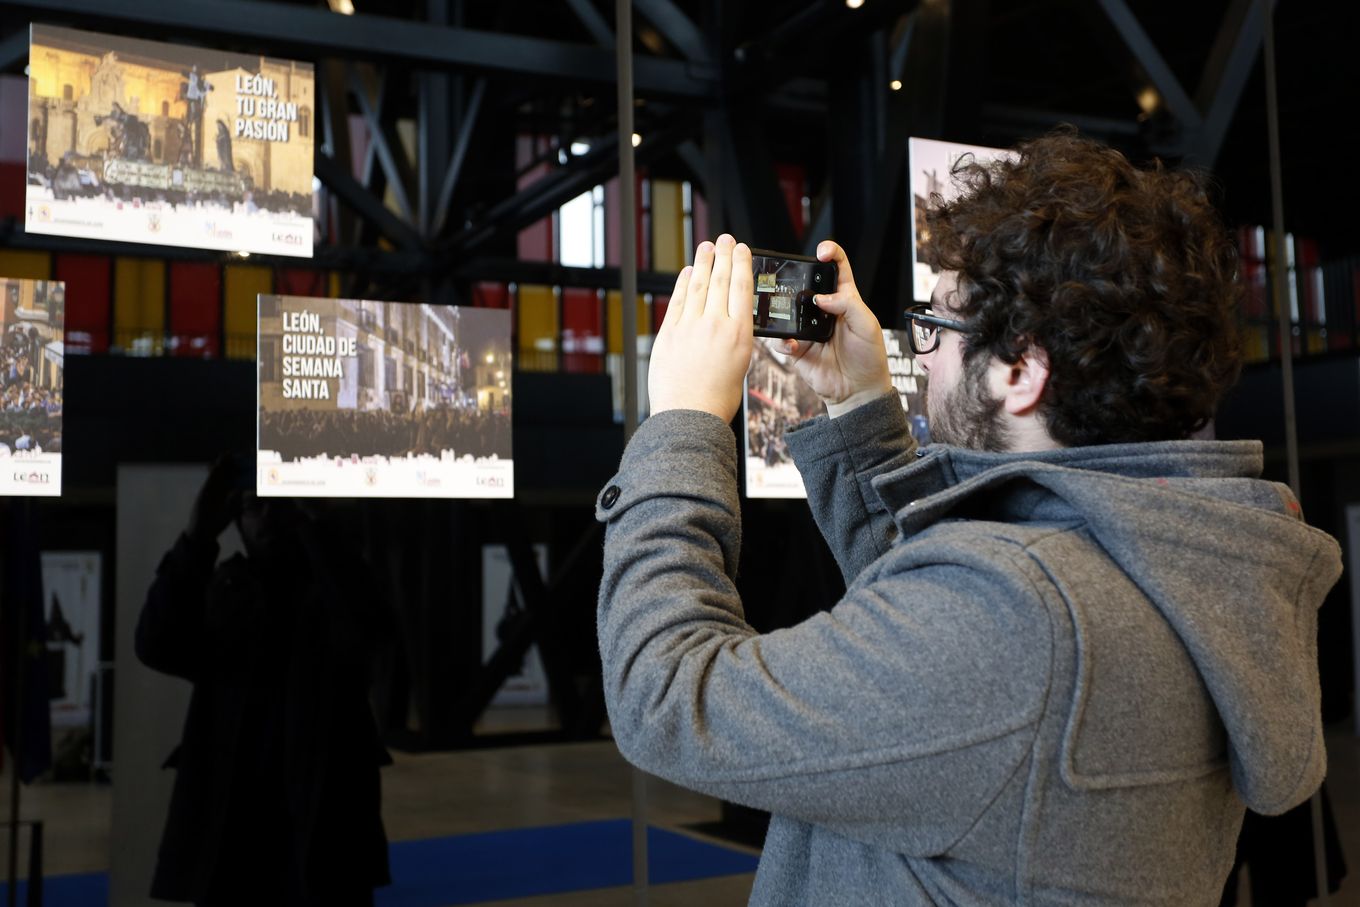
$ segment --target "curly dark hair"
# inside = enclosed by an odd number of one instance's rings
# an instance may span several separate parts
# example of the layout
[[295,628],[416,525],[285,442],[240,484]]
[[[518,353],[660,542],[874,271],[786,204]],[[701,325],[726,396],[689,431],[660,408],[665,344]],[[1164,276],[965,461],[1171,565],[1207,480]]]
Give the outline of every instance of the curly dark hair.
[[966,155],[952,171],[964,192],[950,203],[936,195],[927,216],[928,251],[937,267],[958,272],[958,314],[971,328],[964,347],[966,359],[986,352],[1012,364],[1032,345],[1046,352],[1050,373],[1038,410],[1054,440],[1067,446],[1186,438],[1208,423],[1222,394],[1236,381],[1242,364],[1236,248],[1207,194],[1204,177],[1191,172],[1167,170],[1158,160],[1148,169],[1135,168],[1120,152],[1065,129],[1017,146],[1018,158],[982,163]]

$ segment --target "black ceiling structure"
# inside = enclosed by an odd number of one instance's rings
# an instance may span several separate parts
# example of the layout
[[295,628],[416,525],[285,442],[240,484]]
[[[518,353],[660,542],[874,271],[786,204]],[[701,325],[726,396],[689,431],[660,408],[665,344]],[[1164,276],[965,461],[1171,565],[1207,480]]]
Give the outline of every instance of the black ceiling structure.
[[[763,247],[793,248],[795,232],[775,178],[774,161],[804,165],[812,204],[811,241],[831,234],[849,249],[866,296],[889,324],[908,273],[901,263],[907,212],[905,140],[909,135],[1004,146],[1067,122],[1143,161],[1152,157],[1213,170],[1230,223],[1266,224],[1270,220],[1261,0],[1219,0],[1194,5],[1160,0],[868,0],[853,10],[842,0],[778,0],[746,4],[712,0],[634,0],[634,72],[638,162],[654,174],[692,179],[709,201],[712,224]],[[515,233],[618,171],[613,5],[599,0],[398,0],[340,15],[323,4],[257,0],[122,0],[0,0],[0,70],[20,73],[26,61],[28,22],[33,21],[315,61],[323,131],[314,168],[335,207],[334,229],[317,248],[316,264],[352,273],[351,291],[389,297],[418,292],[446,301],[460,300],[471,279],[554,280],[614,287],[618,269],[587,274],[514,261]],[[1341,172],[1345,104],[1359,83],[1356,56],[1345,46],[1360,20],[1354,7],[1278,2],[1276,13],[1286,221],[1291,231],[1317,239],[1327,256],[1350,254],[1360,237],[1351,216],[1358,190]],[[516,134],[551,135],[563,163],[529,186],[518,188],[513,149]],[[372,141],[356,172],[344,120],[353,113],[365,118]],[[76,250],[82,244],[28,236],[13,225],[0,236],[6,245]],[[395,124],[413,118],[419,135],[414,161],[402,151]],[[669,276],[643,274],[643,289],[664,288]],[[578,138],[591,141],[588,154],[565,153]]]
[[[811,218],[802,246],[831,235],[847,248],[862,292],[885,326],[896,326],[910,290],[908,136],[1004,147],[1067,122],[1142,161],[1154,157],[1213,170],[1229,224],[1269,225],[1273,220],[1262,56],[1263,0],[865,0],[855,9],[842,0],[632,0],[636,159],[653,177],[691,180],[706,200],[711,231],[727,229],[755,246],[796,252],[799,242],[774,165],[802,165]],[[23,74],[31,22],[313,62],[316,66],[316,175],[321,183],[325,226],[309,266],[345,275],[344,297],[466,304],[477,280],[618,289],[626,277],[621,268],[579,268],[517,260],[517,233],[619,171],[614,2],[600,0],[353,0],[354,15],[336,13],[322,0],[0,0],[0,74]],[[489,744],[471,729],[493,693],[535,640],[539,642],[567,738],[580,739],[601,726],[602,694],[573,692],[572,670],[596,670],[593,613],[599,545],[589,503],[622,449],[606,375],[516,371],[516,470],[527,479],[504,508],[405,502],[369,507],[409,620],[410,662],[382,699],[385,728],[414,748]],[[105,450],[99,469],[71,484],[111,486],[115,462],[207,459],[226,436],[255,439],[255,363],[72,355],[70,373],[68,449]],[[1309,4],[1278,0],[1275,15],[1286,226],[1319,242],[1325,260],[1360,252],[1359,192],[1348,172],[1346,113],[1360,83],[1360,57],[1349,45],[1360,29],[1360,4]],[[829,553],[803,559],[821,543],[807,512],[771,505],[746,508],[747,538],[779,545],[789,560],[753,558],[739,573],[746,589],[775,589],[779,612],[753,615],[758,628],[789,622],[797,606],[820,607],[839,580]],[[480,656],[481,543],[505,539],[526,606],[485,666]],[[221,252],[29,235],[19,222],[0,223],[0,247],[181,260],[228,260]],[[1253,431],[1273,432],[1281,382],[1260,369],[1239,397]],[[1301,421],[1341,432],[1351,428],[1322,407],[1325,394],[1303,389]],[[1354,359],[1324,361],[1314,387],[1355,389]],[[528,540],[530,531],[567,556],[541,579]],[[515,143],[524,134],[548,138],[543,159],[519,167]],[[674,274],[637,273],[638,291],[666,294]],[[350,117],[362,117],[370,140],[362,151],[350,142]],[[306,268],[302,259],[252,255],[250,262]],[[1354,451],[1354,437],[1322,439]],[[1322,500],[1340,499],[1319,479]],[[402,140],[414,124],[414,155]]]

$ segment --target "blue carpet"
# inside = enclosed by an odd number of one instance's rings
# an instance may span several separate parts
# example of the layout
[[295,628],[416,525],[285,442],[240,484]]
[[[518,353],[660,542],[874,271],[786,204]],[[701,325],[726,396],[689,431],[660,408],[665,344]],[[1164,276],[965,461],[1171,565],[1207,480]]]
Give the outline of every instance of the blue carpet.
[[[90,873],[63,875],[47,877],[43,885],[43,907],[104,907],[109,901],[109,880],[107,872]],[[27,883],[21,880],[18,884],[18,904],[25,905],[27,896]],[[0,903],[7,903],[8,884],[0,880]]]
[[[577,891],[632,884],[631,823],[627,818],[400,842],[390,845],[393,884],[376,892],[377,907],[438,907]],[[754,872],[758,857],[659,828],[648,828],[649,881],[659,884]],[[108,903],[108,873],[50,876],[44,882],[44,907],[102,907]],[[19,904],[24,904],[27,883],[19,882]],[[4,902],[7,886],[0,881],[0,903]]]
[[[627,885],[632,881],[631,821],[618,819],[403,842],[391,846],[392,885],[377,892],[377,907],[437,907]],[[654,885],[755,871],[758,857],[658,828],[648,828],[649,879]]]

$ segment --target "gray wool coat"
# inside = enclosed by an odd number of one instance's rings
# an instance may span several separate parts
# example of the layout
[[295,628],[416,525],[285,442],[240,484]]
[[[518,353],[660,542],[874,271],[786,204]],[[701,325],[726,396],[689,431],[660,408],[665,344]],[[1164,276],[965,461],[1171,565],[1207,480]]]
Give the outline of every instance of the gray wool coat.
[[750,903],[764,905],[1218,904],[1245,808],[1277,814],[1308,798],[1326,773],[1316,655],[1316,610],[1340,572],[1340,550],[1333,538],[1304,524],[1288,488],[1259,480],[1263,455],[1259,443],[1194,441],[1101,446],[1021,454],[994,454],[931,445],[917,452],[894,394],[843,416],[806,423],[788,434],[816,518],[849,584],[841,602],[796,626],[762,635],[746,624],[733,581],[741,537],[733,434],[719,418],[692,411],[667,411],[644,422],[625,450],[619,471],[597,500],[597,517],[607,522],[598,629],[612,732],[623,755],[652,774],[773,815]]

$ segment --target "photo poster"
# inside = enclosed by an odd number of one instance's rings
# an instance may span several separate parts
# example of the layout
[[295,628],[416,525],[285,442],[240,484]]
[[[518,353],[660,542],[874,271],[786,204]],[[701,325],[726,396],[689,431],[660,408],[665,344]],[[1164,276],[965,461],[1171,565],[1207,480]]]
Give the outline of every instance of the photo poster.
[[[771,346],[757,341],[747,376],[744,403],[745,434],[746,493],[749,498],[806,498],[805,487],[788,451],[784,436],[789,428],[824,412],[824,408],[814,391],[796,374],[789,359]],[[926,374],[911,352],[906,330],[883,330],[891,378],[909,422],[913,436],[920,445],[930,443],[925,403]]]
[[999,159],[1017,159],[1011,150],[954,143],[913,137],[908,140],[911,201],[911,243],[913,258],[913,298],[916,303],[928,303],[940,273],[926,260],[925,249],[927,238],[925,215],[935,194],[948,202],[959,196],[960,188],[951,177],[954,167],[963,156],[970,155],[979,162],[985,163]]
[[61,490],[65,288],[62,282],[0,277],[0,496],[60,496]]
[[511,315],[510,310],[261,294],[258,298],[258,362],[257,493],[261,496],[451,498],[511,498],[514,490],[511,439]]
[[312,64],[154,42],[34,24],[30,34],[26,230],[31,233],[311,258],[313,242],[313,152],[317,108]]
[[99,668],[101,575],[101,554],[96,551],[43,551],[41,555],[49,694],[53,727],[84,727],[88,725],[94,705],[94,680]]

